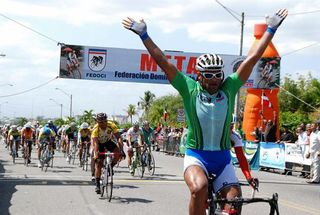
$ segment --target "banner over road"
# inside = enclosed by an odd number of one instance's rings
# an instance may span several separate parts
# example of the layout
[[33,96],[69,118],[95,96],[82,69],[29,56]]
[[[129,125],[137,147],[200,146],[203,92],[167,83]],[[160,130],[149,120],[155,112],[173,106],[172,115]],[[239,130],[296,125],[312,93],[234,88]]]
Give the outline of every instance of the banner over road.
[[[70,45],[61,47],[60,70],[60,78],[82,79],[91,80],[110,81],[133,82],[146,83],[169,84],[169,83],[165,75],[157,65],[150,55],[146,50],[98,47]],[[171,63],[175,65],[179,70],[191,78],[196,79],[197,75],[196,64],[196,59],[202,53],[191,53],[175,51],[164,51],[165,54]],[[245,58],[244,56],[230,55],[221,55],[225,64],[224,71],[226,76],[236,71],[240,64]],[[261,70],[261,65],[258,63],[244,87],[255,88],[259,85],[261,85]],[[268,75],[270,75],[270,66],[268,68]],[[262,86],[266,87],[266,83]]]

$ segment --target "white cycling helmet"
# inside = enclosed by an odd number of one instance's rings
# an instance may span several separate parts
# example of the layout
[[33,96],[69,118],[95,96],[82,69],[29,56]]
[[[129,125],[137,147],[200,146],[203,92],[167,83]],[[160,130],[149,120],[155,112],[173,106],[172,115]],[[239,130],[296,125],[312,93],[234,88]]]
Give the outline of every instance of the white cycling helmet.
[[85,122],[81,124],[80,128],[83,129],[88,129],[89,127],[88,123]]
[[133,127],[139,127],[139,123],[140,122],[136,121],[133,123]]
[[29,123],[26,123],[24,127],[27,128],[31,128],[32,127],[31,122],[27,122]]
[[11,128],[13,130],[17,130],[17,126],[16,125],[12,125]]
[[196,69],[200,72],[209,71],[213,71],[222,70],[224,67],[224,63],[222,59],[219,55],[213,54],[204,54],[200,56],[199,56],[196,61]]

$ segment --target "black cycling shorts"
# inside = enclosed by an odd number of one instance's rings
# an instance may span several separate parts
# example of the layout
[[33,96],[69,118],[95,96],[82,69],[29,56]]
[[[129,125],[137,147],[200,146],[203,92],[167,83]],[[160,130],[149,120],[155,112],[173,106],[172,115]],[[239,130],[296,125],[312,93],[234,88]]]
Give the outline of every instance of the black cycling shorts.
[[99,152],[103,152],[108,151],[113,152],[115,148],[118,148],[117,144],[110,140],[108,142],[104,143],[99,143]]

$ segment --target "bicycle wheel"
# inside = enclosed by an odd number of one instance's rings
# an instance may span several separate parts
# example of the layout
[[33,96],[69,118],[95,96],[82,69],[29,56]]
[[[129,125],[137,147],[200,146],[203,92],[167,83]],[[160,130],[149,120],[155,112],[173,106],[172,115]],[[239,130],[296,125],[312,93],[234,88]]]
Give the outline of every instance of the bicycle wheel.
[[16,149],[16,143],[14,139],[13,141],[12,148],[12,152],[13,164],[15,164],[16,152],[17,154]]
[[136,160],[136,156],[133,156],[131,161],[131,165],[132,171],[131,175],[134,176],[136,168],[137,168]]
[[107,168],[107,172],[106,187],[106,194],[109,202],[111,201],[113,189],[113,172],[111,164],[108,164]]
[[136,165],[137,175],[141,178],[143,178],[144,172],[144,166],[142,165],[141,156],[138,156],[136,160],[137,165],[136,163]]
[[155,160],[152,154],[152,153],[149,152],[148,154],[147,167],[148,171],[150,176],[154,175],[155,169]]
[[100,183],[101,197],[105,196],[104,195],[105,190],[107,189],[106,184],[107,186],[107,169],[106,171],[105,167],[103,167],[101,176]]
[[51,168],[53,168],[53,161],[54,159],[53,154],[50,160],[51,162]]
[[72,147],[72,164],[74,165],[75,164],[76,154],[76,148],[75,143]]
[[29,146],[28,145],[24,147],[24,164],[28,167],[29,153]]
[[79,69],[77,68],[76,68],[72,70],[73,78],[76,79],[81,79],[81,74]]

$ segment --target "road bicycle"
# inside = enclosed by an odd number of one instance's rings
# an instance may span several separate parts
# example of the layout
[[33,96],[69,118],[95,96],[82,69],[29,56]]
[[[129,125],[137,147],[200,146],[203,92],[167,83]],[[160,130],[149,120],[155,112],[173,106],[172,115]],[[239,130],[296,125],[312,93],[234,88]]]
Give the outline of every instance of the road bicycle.
[[145,145],[144,149],[142,153],[142,164],[146,167],[148,171],[150,176],[154,175],[155,169],[155,160],[153,155],[151,151],[151,145],[149,146]]
[[18,152],[17,147],[17,143],[21,140],[18,138],[13,138],[12,143],[11,151],[11,155],[13,160],[13,164],[15,164],[16,157]]
[[81,161],[82,169],[86,171],[88,170],[89,160],[90,155],[89,154],[89,150],[90,142],[86,141],[84,141],[82,142],[83,146],[82,144],[83,149],[82,152],[82,156]]
[[138,144],[133,144],[132,149],[133,147],[134,153],[134,154],[131,161],[132,175],[133,176],[134,176],[136,171],[137,173],[137,175],[141,178],[143,178],[145,170],[145,165],[143,165],[141,153],[139,149],[140,148],[145,147],[143,146],[134,146]]
[[[269,204],[270,208],[270,210],[269,215],[275,215],[273,214],[279,215],[278,200],[278,194],[274,193],[271,198],[256,198],[254,197],[256,189],[253,189],[252,197],[250,198],[245,198],[239,197],[233,199],[219,198],[217,196],[215,192],[213,187],[213,183],[216,178],[216,176],[212,174],[208,178],[208,201],[207,199],[208,206],[207,211],[207,215],[236,215],[240,213],[236,210],[242,207],[242,205],[250,204],[251,203],[264,202]],[[231,205],[231,209],[228,211],[224,211],[222,207],[220,206],[225,204],[227,204]],[[243,185],[245,184],[240,184]]]
[[109,202],[111,201],[113,189],[113,174],[112,162],[114,158],[114,153],[110,152],[100,152],[99,155],[105,157],[103,165],[101,172],[100,184],[101,196],[103,198],[105,193],[107,198]]
[[24,154],[24,163],[26,167],[27,165],[27,168],[29,164],[29,160],[31,159],[31,149],[33,142],[33,140],[31,139],[25,139],[24,142],[24,148],[23,146]]
[[[70,164],[72,160],[72,162],[73,166],[75,163],[77,148],[77,146],[74,140],[70,140],[70,146],[69,153],[68,157],[69,155],[68,163]],[[70,151],[71,149],[71,153]]]
[[53,167],[53,154],[50,150],[49,147],[49,143],[47,141],[43,141],[45,142],[42,142],[40,147],[42,148],[40,158],[41,167],[41,171],[45,170],[44,171],[46,172],[48,167],[51,166],[52,169]]

